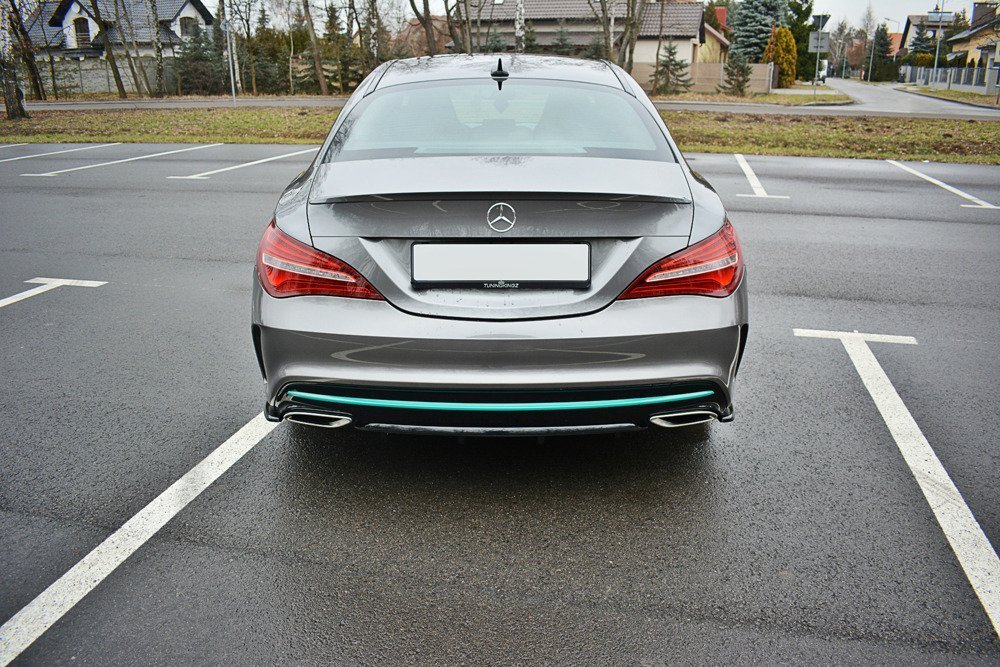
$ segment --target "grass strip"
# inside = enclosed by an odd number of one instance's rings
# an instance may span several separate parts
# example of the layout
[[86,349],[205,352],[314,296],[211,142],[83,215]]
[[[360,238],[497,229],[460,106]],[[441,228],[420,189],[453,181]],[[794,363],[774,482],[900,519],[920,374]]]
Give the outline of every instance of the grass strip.
[[[1000,164],[1000,121],[837,116],[797,116],[663,110],[661,114],[683,151],[824,157],[889,159]],[[338,109],[307,107],[260,107],[246,108],[36,111],[31,119],[14,122],[0,119],[0,143],[61,142],[252,143],[321,143],[338,114]]]
[[887,117],[825,116],[795,116],[673,111],[662,111],[661,115],[684,152],[697,152],[872,159],[922,160],[990,164],[1000,164],[1000,121],[984,120],[926,119]]
[[953,90],[937,90],[926,87],[901,87],[899,90],[936,98],[990,108],[1000,108],[997,102],[997,96],[994,94],[988,95],[979,93]]

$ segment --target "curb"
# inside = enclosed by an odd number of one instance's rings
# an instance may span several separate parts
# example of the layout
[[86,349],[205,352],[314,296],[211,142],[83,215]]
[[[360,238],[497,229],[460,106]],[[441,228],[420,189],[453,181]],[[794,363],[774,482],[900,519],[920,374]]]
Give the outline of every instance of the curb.
[[906,93],[931,99],[939,100],[969,107],[980,108],[995,110],[1000,110],[1000,107],[992,105],[979,104],[974,102],[968,102],[950,99],[922,92],[911,90],[901,87],[896,87],[895,90]]

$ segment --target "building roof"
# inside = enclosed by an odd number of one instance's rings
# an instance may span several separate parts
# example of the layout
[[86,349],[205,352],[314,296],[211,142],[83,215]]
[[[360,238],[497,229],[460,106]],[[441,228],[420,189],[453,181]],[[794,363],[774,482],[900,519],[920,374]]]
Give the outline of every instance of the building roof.
[[[201,0],[160,0],[157,4],[157,17],[159,22],[173,22],[186,5],[190,3],[202,17],[207,25],[211,25],[214,19]],[[150,34],[148,28],[150,13],[149,3],[144,0],[122,0],[125,13],[131,17],[136,33],[136,37],[139,42],[139,32],[144,31],[145,41],[149,40]],[[79,4],[89,12],[89,3],[85,4],[76,0],[61,0],[57,3],[47,3],[54,7],[48,20],[49,25],[57,28],[62,26],[65,15],[74,4]],[[103,19],[110,24],[114,24],[116,13],[115,0],[99,0],[98,4]]]
[[898,54],[902,46],[903,33],[889,33],[888,35],[890,42],[889,56],[894,56]]
[[[701,35],[703,22],[704,6],[699,2],[675,1],[664,4],[664,35],[674,37],[696,37]],[[639,37],[659,37],[659,15],[661,2],[650,2],[640,4],[645,7],[641,21]]]
[[[525,18],[530,21],[557,20],[563,19],[573,21],[585,20],[590,21],[595,20],[594,10],[588,0],[524,0]],[[664,8],[664,35],[675,37],[695,37],[700,35],[704,9],[702,3],[697,0],[666,0]],[[482,19],[485,22],[513,22],[516,4],[515,0],[496,0],[483,9]],[[644,37],[654,37],[659,35],[659,10],[660,0],[639,3],[643,12],[639,36]]]
[[25,25],[32,43],[37,48],[42,49],[46,47],[55,48],[61,48],[64,41],[64,33],[57,27],[49,26],[49,20],[62,0],[38,0],[36,10],[25,19]]
[[1000,13],[991,16],[987,16],[979,21],[977,24],[961,32],[956,34],[947,41],[949,42],[962,42],[988,29],[995,29],[1000,26]]

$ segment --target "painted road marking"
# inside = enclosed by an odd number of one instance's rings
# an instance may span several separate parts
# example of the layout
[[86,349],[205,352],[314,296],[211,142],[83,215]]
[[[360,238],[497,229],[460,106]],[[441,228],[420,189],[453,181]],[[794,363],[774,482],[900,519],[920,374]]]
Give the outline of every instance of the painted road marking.
[[794,329],[795,336],[838,339],[842,342],[936,518],[996,632],[1000,636],[1000,559],[955,485],[869,347],[869,342],[917,345],[913,337],[831,331]]
[[207,179],[211,176],[220,173],[257,165],[273,161],[317,151],[318,147],[309,149],[271,157],[237,165],[210,171],[188,176],[169,176],[168,179],[177,179],[181,180],[188,179],[197,179],[202,180]]
[[960,205],[964,208],[1000,209],[1000,207],[991,204],[928,175],[922,173],[908,166],[893,160],[887,160],[887,162],[927,181],[965,199],[973,202],[973,205]]
[[169,521],[238,461],[276,427],[277,423],[267,422],[261,412],[153,500],[27,605],[0,627],[0,667],[4,667],[16,658],[138,549],[151,538]]
[[63,286],[92,287],[98,287],[108,283],[105,281],[97,281],[62,279],[57,279],[38,277],[25,281],[27,283],[37,283],[39,286],[16,294],[6,298],[0,299],[0,308],[4,307],[57,288]]
[[12,144],[0,145],[0,149],[6,148],[17,147],[27,145],[27,143],[16,143]]
[[44,153],[13,157],[11,158],[0,159],[0,163],[39,157],[62,154],[113,146],[121,145],[121,142],[114,142],[116,143],[111,143],[95,145],[49,152]]
[[754,193],[755,194],[738,194],[737,197],[780,199],[790,199],[790,196],[778,196],[768,195],[761,182],[748,163],[745,157],[741,154],[735,154],[734,156],[745,175]]
[[120,164],[174,154],[204,149],[224,145],[221,143],[212,143],[214,144],[201,145],[146,155],[87,165],[44,173],[32,173],[20,174],[23,176],[34,176],[49,177],[65,173],[89,169]]

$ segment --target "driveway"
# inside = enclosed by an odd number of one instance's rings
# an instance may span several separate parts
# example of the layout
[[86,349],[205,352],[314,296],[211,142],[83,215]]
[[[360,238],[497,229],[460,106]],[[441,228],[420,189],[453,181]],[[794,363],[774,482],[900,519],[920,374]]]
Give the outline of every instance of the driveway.
[[881,114],[890,112],[906,115],[924,116],[930,114],[947,118],[965,118],[972,117],[1000,120],[1000,111],[972,106],[954,102],[916,95],[896,90],[897,83],[868,84],[855,80],[831,78],[826,81],[828,86],[854,98],[857,103],[851,107],[856,111],[871,112]]

